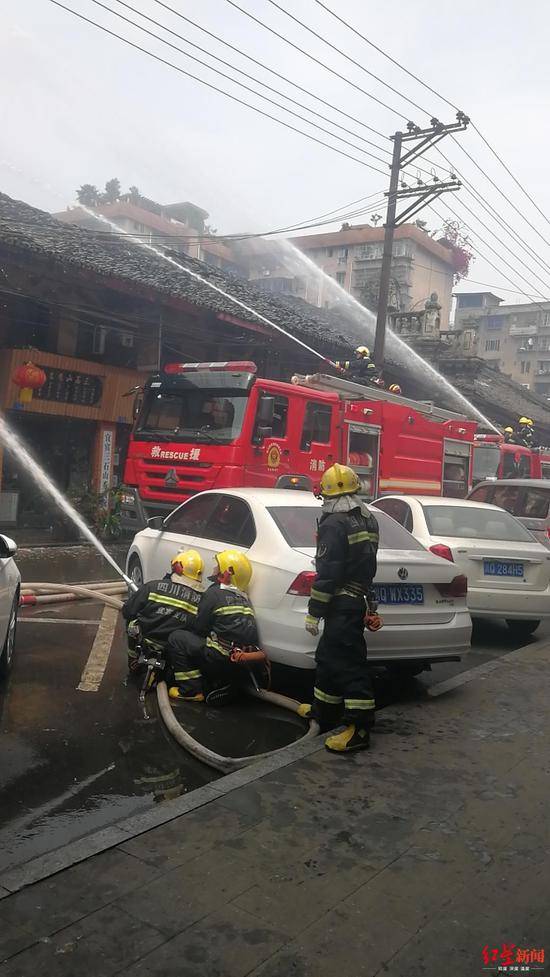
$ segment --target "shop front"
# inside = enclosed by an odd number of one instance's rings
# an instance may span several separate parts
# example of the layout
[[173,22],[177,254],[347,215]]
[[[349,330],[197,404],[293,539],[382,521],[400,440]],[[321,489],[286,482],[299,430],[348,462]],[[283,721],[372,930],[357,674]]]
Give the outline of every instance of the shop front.
[[[142,381],[143,376],[139,372],[35,350],[8,350],[0,366],[0,406],[8,423],[59,489],[80,508],[92,505],[92,500],[105,495],[119,483],[132,419],[133,397],[127,393]],[[60,515],[47,497],[40,493],[30,473],[25,470],[13,452],[4,449],[0,456],[0,527],[6,529],[37,530],[45,542],[63,535],[63,524]],[[35,384],[34,389],[21,387],[28,375]],[[29,364],[38,369],[34,374]]]

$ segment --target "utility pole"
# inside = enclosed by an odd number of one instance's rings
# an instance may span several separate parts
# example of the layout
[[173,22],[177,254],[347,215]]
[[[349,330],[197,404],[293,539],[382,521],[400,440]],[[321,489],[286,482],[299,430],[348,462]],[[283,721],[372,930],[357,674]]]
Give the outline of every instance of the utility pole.
[[[457,122],[445,125],[434,117],[429,128],[422,129],[409,121],[406,132],[397,132],[391,137],[394,143],[391,167],[389,188],[385,195],[388,199],[387,206],[383,255],[380,276],[379,293],[374,351],[374,360],[379,367],[383,367],[390,278],[394,235],[395,228],[410,219],[431,202],[445,192],[455,192],[462,185],[453,173],[448,181],[440,181],[435,175],[432,183],[426,184],[418,178],[416,186],[410,187],[401,182],[400,188],[400,174],[403,167],[412,163],[429,148],[434,146],[448,134],[466,129],[470,119],[461,112],[457,112]],[[411,198],[412,202],[401,213],[397,215],[397,203],[400,198]],[[403,153],[403,144],[408,142],[417,143]]]

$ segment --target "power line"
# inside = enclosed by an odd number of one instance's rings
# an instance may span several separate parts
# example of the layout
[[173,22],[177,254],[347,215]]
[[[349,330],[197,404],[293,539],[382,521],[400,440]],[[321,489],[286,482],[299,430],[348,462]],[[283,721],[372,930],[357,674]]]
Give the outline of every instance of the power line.
[[328,65],[305,50],[245,9],[241,7],[233,0],[226,0],[230,5],[252,20],[260,26],[274,35],[324,69],[348,84],[367,97],[388,110],[395,114],[403,120],[408,121],[407,117],[391,106],[376,97]]
[[358,30],[323,3],[322,0],[313,0],[328,13],[388,60],[407,74],[432,94],[436,96],[450,107],[459,112],[460,109],[428,84],[373,42]]
[[[416,81],[427,90],[438,97],[449,106],[459,111],[457,106],[430,86],[396,59],[391,56],[379,46],[374,43],[351,24],[333,11],[321,0],[314,0],[320,7],[389,61]],[[550,220],[538,205],[532,196],[514,174],[499,154],[488,141],[476,124],[472,122],[472,127],[485,145],[546,222],[550,225]],[[482,168],[470,155],[466,153],[475,165],[486,178],[490,179]],[[466,152],[456,138],[454,141]],[[503,193],[509,204],[511,202]],[[274,4],[274,0],[268,1]]]
[[507,195],[472,156],[459,141],[452,137],[456,144],[467,157],[506,201],[541,239],[547,246],[550,246],[550,242],[533,224],[522,212],[518,207]]
[[463,200],[458,202],[483,227],[501,244],[508,249],[508,251],[527,271],[541,282],[545,288],[550,289],[550,284],[546,281],[517,254],[495,233]]
[[[358,158],[337,147],[325,142],[317,137],[300,129],[241,99],[234,95],[224,91],[211,83],[187,71],[180,66],[174,64],[123,36],[111,30],[56,0],[48,0],[54,5],[64,10],[79,19],[140,52],[185,76],[218,93],[298,134],[302,135],[314,142],[344,157],[385,176],[386,172]],[[338,138],[335,134],[334,138]]]
[[[488,213],[496,220],[504,223],[509,232],[513,236],[523,244],[525,249],[531,254],[531,258],[544,266],[546,270],[550,270],[550,265],[542,260],[528,243],[499,213],[481,194],[470,182],[458,168],[454,167],[456,173],[464,183],[467,190]],[[550,244],[530,221],[525,216],[513,202],[489,176],[482,171],[489,181],[507,202],[522,218],[537,235],[542,239],[544,243]],[[446,155],[438,147],[437,151],[442,158],[452,167],[453,165]],[[467,155],[476,166],[476,161],[465,151]],[[457,142],[458,146],[463,149],[462,145]]]
[[518,187],[524,194],[547,223],[550,225],[550,220],[538,205],[532,196],[517,178],[494,148],[491,145],[475,124],[473,124],[473,128],[490,151],[502,166]]
[[[170,235],[159,232],[148,232],[104,230],[95,229],[91,232],[97,237],[108,239],[124,238],[128,239],[164,242],[167,246],[171,243],[182,242],[188,244],[217,243],[245,241],[258,238],[265,238],[277,234],[312,229],[372,213],[385,201],[383,196],[368,207],[362,208],[350,212],[338,213],[346,207],[377,195],[372,194],[367,197],[362,198],[315,218],[311,218],[309,222],[300,223],[263,232],[221,235],[202,234],[190,235]],[[0,225],[5,222],[23,227],[27,226],[41,230],[41,226],[34,221],[21,218],[5,216],[0,213]],[[86,230],[79,222],[64,221],[59,218],[54,218],[63,228],[76,227]],[[106,216],[98,212],[95,216],[98,221]],[[334,215],[329,219],[323,220],[319,218],[328,217]]]
[[[400,91],[396,89],[377,75],[372,72],[359,62],[343,51],[312,28],[300,20],[279,4],[274,0],[268,0],[269,3],[319,40],[320,40],[341,56],[385,87],[423,113],[430,117],[433,113],[424,108]],[[402,118],[407,118],[393,108],[393,111]]]
[[[478,248],[472,248],[476,254],[489,264],[504,280],[513,285],[518,284],[511,279],[489,258]],[[530,304],[534,304],[543,311],[546,311],[539,301],[532,302],[532,296],[520,288],[516,289],[517,293],[522,295],[529,300]],[[431,205],[431,209],[442,222],[445,223],[445,217],[442,215]],[[543,297],[543,301],[548,302],[549,300]]]
[[[255,96],[262,99],[270,104],[318,130],[340,141],[351,148],[385,165],[387,161],[383,158],[372,153],[366,150],[345,138],[320,125],[280,103],[232,77],[224,72],[210,65],[206,62],[185,51],[180,47],[137,23],[131,19],[113,9],[99,0],[93,0],[91,1],[107,12],[117,17],[121,20],[174,50],[212,72],[213,72],[231,83],[236,85]],[[161,24],[127,4],[123,2],[123,6],[135,11],[138,15],[156,24],[162,29],[167,31],[175,36],[179,37],[181,36]],[[240,69],[234,68],[233,70],[239,71]],[[364,137],[358,136],[359,140]],[[351,132],[352,136],[357,134]],[[253,78],[254,82],[258,80]],[[347,128],[345,131],[350,132]],[[336,124],[340,128],[344,128]],[[306,106],[306,111],[309,111]]]
[[[390,156],[390,151],[385,148],[353,131],[326,116],[321,113],[262,81],[260,79],[241,69],[232,63],[223,59],[207,49],[199,45],[146,14],[122,0],[115,0],[122,6],[155,25],[170,34],[176,37],[232,70],[265,88],[299,107],[347,133],[359,139],[369,145]],[[205,66],[214,71],[209,64]],[[193,57],[184,52],[187,57]],[[204,64],[201,60],[197,63]],[[99,6],[104,6],[100,2]],[[113,12],[110,8],[106,8]],[[182,18],[186,20],[189,18]]]
[[[507,258],[500,254],[490,243],[468,224],[461,217],[451,206],[450,204],[446,203],[446,206],[457,219],[487,247],[498,258],[502,261],[523,281],[531,288],[534,288],[533,283],[531,282],[508,261]],[[544,298],[546,297],[539,290],[535,289],[535,293]]]

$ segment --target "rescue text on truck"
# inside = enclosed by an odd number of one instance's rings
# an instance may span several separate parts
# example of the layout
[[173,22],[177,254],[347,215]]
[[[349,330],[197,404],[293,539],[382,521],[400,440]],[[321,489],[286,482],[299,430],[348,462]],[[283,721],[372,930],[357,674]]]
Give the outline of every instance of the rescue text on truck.
[[329,376],[293,377],[293,383],[257,378],[255,363],[246,361],[219,363],[169,363],[146,383],[142,402],[129,443],[122,496],[123,524],[130,529],[138,529],[152,516],[166,514],[189,497],[207,489],[246,486],[313,488],[325,469],[336,461],[348,463],[358,472],[366,498],[397,492],[465,496],[471,487],[472,452],[476,423],[459,415],[373,387]]

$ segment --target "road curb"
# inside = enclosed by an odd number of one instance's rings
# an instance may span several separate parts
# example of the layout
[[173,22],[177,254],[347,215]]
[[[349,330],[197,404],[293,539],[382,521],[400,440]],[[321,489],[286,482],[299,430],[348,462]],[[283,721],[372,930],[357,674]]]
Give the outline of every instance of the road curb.
[[[95,855],[124,843],[146,832],[217,800],[235,790],[261,779],[268,774],[322,750],[324,745],[322,736],[311,739],[302,739],[288,746],[284,754],[275,754],[249,766],[223,776],[218,780],[152,809],[125,819],[76,841],[39,856],[0,875],[0,901],[27,886],[50,877]],[[550,640],[539,644],[534,642],[506,654],[495,660],[473,668],[439,684],[427,691],[430,698],[437,698],[445,692],[460,688],[472,681],[483,678],[500,667],[512,664],[530,651],[543,658],[550,649]],[[384,717],[391,717],[393,709],[384,709]]]
[[94,855],[110,849],[152,829],[206,805],[241,787],[253,782],[274,771],[323,749],[323,739],[317,738],[302,740],[288,746],[284,754],[274,755],[242,769],[230,773],[216,781],[145,812],[130,817],[50,852],[40,855],[21,865],[0,874],[0,901],[27,886],[50,877],[83,861]]

